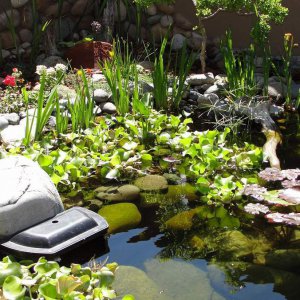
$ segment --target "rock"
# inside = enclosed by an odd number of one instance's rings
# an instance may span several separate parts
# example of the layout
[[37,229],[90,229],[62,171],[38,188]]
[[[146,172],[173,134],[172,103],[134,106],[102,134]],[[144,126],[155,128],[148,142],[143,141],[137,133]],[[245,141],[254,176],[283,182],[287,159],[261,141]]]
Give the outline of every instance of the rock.
[[[11,10],[6,10],[6,11],[1,13],[0,16],[0,31],[4,30],[9,28],[9,22],[8,17],[10,18],[14,27],[18,27],[20,23],[20,13],[15,9],[9,9]],[[3,45],[2,46],[3,48]]]
[[175,24],[179,27],[187,31],[192,31],[194,26],[193,25],[191,22],[180,13],[175,13],[173,16]]
[[298,249],[279,249],[268,253],[265,257],[265,263],[266,265],[285,270],[294,271],[295,271],[299,270],[300,266],[300,250]]
[[5,146],[12,145],[20,144],[25,137],[25,130],[23,126],[21,125],[11,125],[1,131],[0,135],[0,139],[1,141]]
[[0,160],[0,182],[1,188],[0,211],[0,238],[10,237],[16,233],[53,217],[64,210],[60,197],[56,189],[49,176],[40,168],[38,164],[22,156],[11,156]]
[[10,55],[10,51],[6,50],[7,49],[3,49],[1,50],[2,56],[2,58],[5,59],[9,57]]
[[16,113],[10,113],[1,115],[0,116],[5,118],[9,123],[11,125],[18,125],[20,121],[20,118],[18,114]]
[[178,51],[178,50],[182,49],[185,44],[186,40],[186,36],[185,38],[182,34],[175,34],[172,39],[171,45],[171,49],[174,51]]
[[170,185],[168,191],[168,192],[165,196],[167,203],[172,203],[181,201],[186,202],[194,202],[199,200],[200,198],[198,194],[197,196],[197,191],[195,187],[189,183],[185,183],[179,184],[178,183],[175,185]]
[[181,183],[182,181],[182,180],[178,175],[169,173],[164,173],[163,175],[164,179],[165,177],[169,185],[176,185]]
[[0,131],[1,131],[6,128],[8,127],[9,123],[7,119],[5,117],[1,116],[0,117]]
[[92,76],[92,80],[95,84],[95,82],[99,82],[103,80],[105,80],[105,76],[102,74],[93,74]]
[[106,113],[112,114],[117,112],[116,106],[114,104],[110,102],[105,102],[107,103],[100,103],[100,107],[103,112]]
[[92,211],[97,212],[103,207],[103,202],[97,199],[93,199],[85,201],[85,207]]
[[50,57],[46,57],[41,63],[38,64],[45,65],[48,69],[49,67],[53,67],[57,64],[65,64],[63,65],[68,66],[67,62],[64,60],[59,56],[48,56]]
[[162,16],[161,14],[158,14],[154,15],[150,17],[147,18],[147,24],[151,26],[151,25],[155,25],[155,24],[159,23]]
[[153,42],[161,42],[165,36],[166,36],[168,32],[168,28],[164,27],[159,23],[157,23],[150,28],[150,32],[153,40],[155,41]]
[[[9,49],[14,48],[14,44],[15,46],[11,33],[8,31],[4,31],[0,33],[1,47],[5,49]],[[17,43],[19,43],[19,39],[17,35],[16,38]]]
[[147,39],[147,32],[145,28],[143,27],[140,28],[140,32],[138,32],[138,27],[134,24],[130,24],[127,31],[129,37],[133,40],[135,40],[138,36],[138,38]]
[[146,272],[150,279],[152,279],[159,287],[163,292],[162,294],[173,300],[192,299],[204,300],[208,299],[215,300],[226,300],[215,292],[210,283],[207,273],[200,268],[193,265],[185,261],[179,261],[174,259],[164,260],[160,260],[157,258],[147,260],[144,264]]
[[33,17],[32,12],[31,5],[27,5],[19,9],[20,15],[20,23],[19,28],[24,28],[31,29],[32,27],[33,21]]
[[172,16],[168,15],[163,15],[165,16],[162,16],[160,20],[160,24],[164,27],[169,27],[173,24],[174,20],[173,20]]
[[174,36],[176,34],[180,34],[186,37],[186,38],[190,38],[192,36],[192,32],[190,31],[186,31],[183,29],[174,25],[173,28],[173,32]]
[[192,36],[187,40],[187,43],[189,47],[195,50],[198,50],[202,48],[202,36],[194,32],[192,32]]
[[190,90],[189,97],[191,99],[194,101],[198,101],[199,97],[201,97],[201,94],[198,92],[194,90]]
[[168,189],[168,185],[167,181],[163,176],[157,175],[147,175],[143,177],[141,177],[135,180],[134,185],[135,185],[140,188],[141,191],[146,192],[151,192],[162,193],[167,191]]
[[165,293],[161,293],[161,289],[149,278],[145,272],[135,267],[131,266],[126,266],[120,265],[116,271],[115,275],[115,279],[113,283],[113,288],[117,291],[119,295],[132,294],[136,300],[143,299],[147,298],[147,300],[172,300],[166,296]]
[[175,10],[175,6],[172,4],[157,4],[157,6],[158,10],[159,10],[164,13],[170,15],[172,15],[173,14]]
[[220,92],[220,86],[216,84],[215,84],[211,86],[204,92],[204,95],[207,95],[212,93],[217,94]]
[[93,113],[96,117],[97,116],[101,115],[102,111],[100,107],[100,106],[95,105],[93,109]]
[[21,45],[22,48],[24,49],[28,49],[28,51],[31,46],[31,43],[29,42],[23,42]]
[[287,89],[286,85],[280,82],[272,81],[274,82],[269,82],[268,87],[268,95],[271,97],[276,99],[277,100],[281,99],[281,98],[285,97],[287,90]]
[[98,89],[94,90],[93,94],[93,98],[96,103],[98,103],[107,102],[110,96],[105,90],[101,89]]
[[165,223],[165,228],[168,230],[176,232],[177,231],[188,231],[192,229],[194,223],[193,220],[194,218],[197,214],[202,208],[201,207],[197,207],[197,208],[186,211],[181,212],[172,217],[168,220]]
[[55,116],[50,116],[47,122],[47,125],[50,127],[55,128],[57,123],[56,118]]
[[29,29],[23,28],[19,31],[19,36],[21,41],[24,42],[29,42],[29,44],[32,40],[32,33]]
[[117,187],[109,188],[108,189],[98,192],[97,196],[95,197],[99,199],[113,202],[129,202],[138,201],[140,198],[140,189],[134,185],[127,184],[116,188]]
[[280,106],[274,105],[276,104],[271,104],[269,108],[269,112],[271,116],[277,117],[284,114],[284,108]]
[[208,72],[210,73],[200,74],[193,74],[189,76],[186,80],[187,84],[194,86],[198,85],[202,85],[207,83],[208,84],[214,84],[214,80],[215,81],[213,73],[212,73]]
[[199,236],[197,235],[193,235],[189,240],[189,244],[191,247],[199,252],[204,250],[206,246],[206,244],[203,239]]
[[117,204],[107,205],[103,207],[99,210],[99,214],[105,218],[109,225],[108,233],[115,233],[125,231],[134,228],[140,224],[141,220],[141,215],[138,209],[134,204],[130,203],[119,203]]
[[13,8],[19,8],[25,5],[29,0],[11,0],[11,4]]
[[158,207],[162,204],[165,203],[165,194],[153,193],[141,193],[141,207],[147,208],[152,207]]
[[121,22],[125,21],[127,14],[127,10],[125,5],[122,0],[118,1],[119,5],[115,5],[114,8],[115,8],[114,11],[115,21],[120,22]]
[[155,70],[154,69],[154,63],[150,61],[141,61],[137,63],[137,66],[141,66],[144,70],[151,71]]
[[145,9],[147,15],[153,16],[157,14],[157,7],[153,4],[151,5]]
[[71,7],[69,3],[65,1],[62,3],[61,12],[58,3],[51,4],[44,12],[45,16],[48,17],[57,18],[59,15],[60,13],[63,17],[63,15],[70,11]]
[[80,16],[79,15],[80,21],[78,25],[78,30],[80,30],[80,36],[83,38],[87,37],[89,35],[89,31],[91,28],[91,23],[93,22],[94,18],[92,16],[86,15],[82,17]]

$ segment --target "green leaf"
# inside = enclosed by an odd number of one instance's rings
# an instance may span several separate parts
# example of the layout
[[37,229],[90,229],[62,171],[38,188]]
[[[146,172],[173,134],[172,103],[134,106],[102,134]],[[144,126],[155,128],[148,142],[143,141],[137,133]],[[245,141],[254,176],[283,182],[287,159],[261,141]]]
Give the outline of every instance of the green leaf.
[[209,192],[210,188],[210,182],[206,179],[204,177],[200,177],[199,179],[198,177],[197,184],[197,189],[200,193],[205,194],[207,194]]
[[10,262],[6,263],[0,263],[0,286],[2,286],[4,281],[5,281],[5,278],[11,275],[13,275],[21,278],[22,276],[21,266],[19,263],[13,262]]
[[58,293],[59,294],[63,296],[69,294],[82,284],[82,281],[76,277],[69,275],[71,276],[67,276],[65,275],[58,278],[56,285],[56,290]]
[[40,258],[38,262],[34,267],[34,271],[41,275],[48,274],[46,275],[52,274],[55,272],[59,271],[59,264],[56,262],[52,261],[48,261],[44,258]]
[[38,289],[40,296],[41,296],[47,300],[54,300],[58,299],[58,294],[55,286],[49,283],[43,283],[45,284],[41,284]]
[[133,295],[129,294],[128,294],[124,296],[123,296],[122,300],[135,300],[135,297]]
[[42,155],[39,155],[37,162],[38,160],[38,162],[41,167],[45,167],[49,166],[53,163],[54,159],[52,156],[48,155],[40,154]]
[[26,291],[26,287],[23,287],[21,283],[21,279],[15,276],[11,275],[5,279],[5,280],[3,284],[3,294],[6,300],[13,300],[24,299],[24,296]]

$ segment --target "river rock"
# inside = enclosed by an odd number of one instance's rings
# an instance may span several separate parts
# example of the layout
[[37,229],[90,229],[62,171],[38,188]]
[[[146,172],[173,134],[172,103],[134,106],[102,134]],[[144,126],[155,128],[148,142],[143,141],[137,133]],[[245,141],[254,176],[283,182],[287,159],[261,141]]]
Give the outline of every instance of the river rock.
[[162,16],[160,20],[160,24],[164,27],[169,27],[173,24],[174,20],[173,20],[172,16],[168,15],[163,15],[165,16]]
[[175,13],[173,16],[175,22],[177,26],[187,31],[192,31],[193,27],[193,24],[186,18],[180,13]]
[[2,56],[2,58],[5,59],[9,57],[10,55],[10,51],[6,50],[7,49],[3,49],[1,50]]
[[154,41],[157,42],[161,42],[165,36],[166,36],[168,32],[168,28],[164,27],[159,23],[158,23],[154,25],[150,28],[150,30],[151,34]]
[[113,103],[109,102],[105,102],[107,103],[100,103],[100,107],[103,112],[105,113],[112,114],[117,112],[117,108],[116,107]]
[[63,85],[58,85],[57,88],[57,92],[59,99],[72,99],[76,98],[76,91],[73,89],[67,86]]
[[77,16],[82,16],[83,12],[85,12],[85,14],[89,14],[93,8],[91,8],[91,1],[89,0],[77,0],[73,5],[70,11],[72,15]]
[[157,6],[158,10],[159,10],[164,13],[170,15],[172,15],[173,14],[175,10],[175,6],[172,4],[157,4]]
[[31,42],[33,37],[31,30],[24,28],[20,30],[19,33],[20,40],[23,42]]
[[129,203],[119,203],[117,204],[107,205],[103,207],[99,210],[99,214],[105,218],[109,225],[108,233],[115,233],[125,231],[134,228],[140,224],[141,220],[141,215],[138,209],[135,204]]
[[158,175],[146,175],[146,176],[136,179],[134,183],[137,187],[139,187],[142,192],[151,192],[162,193],[167,191],[168,189],[168,183],[166,179],[162,176]]
[[5,117],[1,116],[0,117],[0,131],[1,131],[9,126],[9,122],[8,121]]
[[127,10],[125,5],[123,1],[121,0],[120,0],[117,5],[114,6],[114,11],[115,21],[119,21],[121,22],[125,21],[127,14]]
[[103,202],[97,199],[90,199],[92,200],[87,200],[84,202],[84,206],[90,210],[95,211],[93,212],[98,212],[102,207],[103,206]]
[[185,261],[180,261],[172,259],[166,260],[161,260],[154,258],[155,259],[150,259],[145,262],[145,267],[146,273],[160,288],[163,292],[163,294],[171,299],[175,300],[190,299],[205,300],[209,299],[214,300],[226,300],[221,296],[215,292],[211,285],[206,272],[199,268]]
[[92,75],[92,79],[93,83],[103,81],[101,80],[105,80],[105,76],[102,74],[96,74],[98,73]]
[[153,4],[151,5],[145,9],[147,15],[153,16],[157,14],[157,7]]
[[95,89],[93,94],[93,98],[96,103],[98,103],[107,102],[110,96],[105,90],[101,89]]
[[13,8],[19,8],[25,5],[29,0],[11,0],[11,4]]
[[300,250],[298,249],[279,249],[269,252],[265,257],[265,264],[269,266],[285,270],[291,271],[295,271],[299,270],[300,266]]
[[20,120],[20,118],[18,114],[16,113],[7,113],[9,114],[4,114],[0,116],[3,117],[8,121],[10,125],[15,125],[19,124]]
[[193,32],[192,31],[192,35],[187,41],[187,43],[189,47],[195,50],[198,50],[202,48],[202,40],[203,42],[202,36],[197,33]]
[[20,28],[24,28],[31,29],[32,27],[33,22],[33,18],[31,6],[27,5],[19,9],[20,15]]
[[129,202],[138,201],[140,198],[140,190],[137,186],[128,184],[118,187],[106,187],[102,187],[95,190],[97,192],[98,192],[96,196],[98,199],[103,200],[114,202]]
[[176,27],[176,23],[173,27],[173,32],[174,36],[176,34],[180,34],[186,37],[186,38],[190,38],[192,36],[192,32],[191,31],[187,31],[177,26]]
[[187,84],[194,86],[206,84],[213,84],[215,80],[214,77],[213,73],[209,72],[208,73],[202,74],[193,74],[189,76],[186,80]]
[[220,91],[220,86],[216,84],[215,84],[213,85],[212,85],[208,88],[205,90],[204,95],[213,94],[211,93],[218,94]]
[[56,64],[65,64],[63,65],[68,66],[67,62],[59,56],[53,55],[42,59],[39,63],[40,65],[44,65],[48,68],[51,67],[55,67]]
[[19,125],[11,125],[1,131],[0,135],[0,139],[2,143],[6,146],[14,144],[14,145],[19,144],[20,144],[25,137],[25,130],[23,126]]
[[175,34],[172,39],[171,45],[171,49],[175,51],[177,51],[183,48],[184,45],[186,41],[186,37],[181,34]]
[[286,95],[287,89],[286,85],[280,82],[272,81],[274,82],[269,82],[268,87],[268,94],[269,96],[278,100]]
[[151,16],[147,18],[147,24],[151,26],[152,25],[159,23],[162,16],[161,14],[157,14],[152,16]]
[[12,156],[0,160],[0,182],[1,188],[0,211],[0,238],[10,237],[16,233],[53,217],[64,210],[60,197],[56,189],[49,176],[40,168],[38,164],[22,156]]
[[118,291],[119,295],[123,296],[126,294],[133,294],[136,300],[142,299],[153,300],[172,300],[163,293],[161,293],[161,289],[158,286],[153,280],[149,278],[145,272],[135,267],[131,266],[126,266],[120,265],[116,271],[115,275],[115,279],[113,283],[113,288]]
[[1,13],[0,16],[0,31],[4,30],[9,28],[9,21],[7,17],[11,18],[12,24],[13,22],[14,27],[18,27],[20,23],[20,13],[15,9],[11,9]]
[[[9,31],[4,31],[0,33],[1,46],[6,49],[9,49],[14,48],[15,44],[11,34]],[[19,43],[19,39],[17,35],[16,38],[17,43]]]

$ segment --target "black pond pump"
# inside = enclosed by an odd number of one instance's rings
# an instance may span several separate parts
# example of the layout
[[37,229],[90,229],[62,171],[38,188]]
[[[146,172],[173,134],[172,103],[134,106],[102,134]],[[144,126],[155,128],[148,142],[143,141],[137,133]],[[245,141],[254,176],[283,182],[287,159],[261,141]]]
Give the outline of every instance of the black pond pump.
[[75,207],[58,214],[54,217],[32,227],[18,233],[0,245],[4,252],[12,254],[18,257],[35,257],[39,256],[52,257],[58,257],[65,254],[70,251],[97,238],[103,237],[107,232],[108,228],[108,224],[104,218],[97,214],[87,209],[79,207]]

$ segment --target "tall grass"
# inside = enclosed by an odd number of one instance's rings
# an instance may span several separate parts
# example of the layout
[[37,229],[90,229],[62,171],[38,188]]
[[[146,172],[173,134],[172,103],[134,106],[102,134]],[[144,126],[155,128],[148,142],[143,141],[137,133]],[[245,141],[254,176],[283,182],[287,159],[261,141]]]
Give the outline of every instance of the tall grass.
[[254,46],[251,44],[248,50],[239,57],[235,57],[233,50],[232,34],[228,30],[224,39],[221,44],[221,51],[223,55],[226,73],[228,79],[229,89],[231,94],[238,98],[245,96],[252,96],[256,95],[256,83],[254,78],[255,66],[254,61],[255,55]]
[[285,79],[286,87],[286,93],[285,104],[289,106],[291,103],[292,78],[291,71],[291,64],[292,52],[294,45],[294,38],[292,34],[288,33],[284,35],[284,54],[282,58],[283,60],[283,75]]

